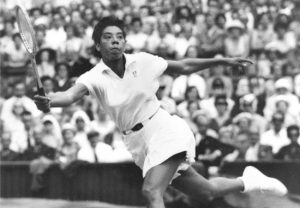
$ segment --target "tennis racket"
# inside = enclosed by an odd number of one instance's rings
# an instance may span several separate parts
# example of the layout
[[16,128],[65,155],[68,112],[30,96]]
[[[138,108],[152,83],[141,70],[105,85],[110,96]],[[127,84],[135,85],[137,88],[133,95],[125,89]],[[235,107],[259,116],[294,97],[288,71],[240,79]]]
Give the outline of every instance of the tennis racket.
[[18,4],[15,8],[16,12],[16,18],[18,25],[20,33],[21,38],[28,53],[31,60],[32,66],[33,67],[37,85],[38,94],[42,96],[45,96],[45,92],[42,86],[41,80],[37,70],[35,57],[37,50],[37,45],[35,37],[35,32],[30,22],[30,20],[26,10],[19,5]]
[[[25,9],[23,8],[19,5],[18,4],[15,8],[16,12],[16,18],[19,29],[20,35],[26,49],[29,55],[34,72],[36,80],[38,94],[41,96],[46,96],[44,89],[41,82],[40,77],[37,70],[35,56],[37,52],[37,45],[35,37],[35,32],[31,24],[30,19]],[[43,111],[46,113],[50,111],[50,109],[47,109],[49,110]]]

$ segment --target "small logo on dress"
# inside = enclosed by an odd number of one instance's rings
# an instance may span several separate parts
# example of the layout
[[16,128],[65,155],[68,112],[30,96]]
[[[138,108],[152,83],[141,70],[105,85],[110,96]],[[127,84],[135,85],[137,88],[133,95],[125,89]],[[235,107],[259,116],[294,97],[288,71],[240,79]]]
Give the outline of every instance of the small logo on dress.
[[137,72],[135,71],[133,71],[133,76],[136,77],[137,76]]

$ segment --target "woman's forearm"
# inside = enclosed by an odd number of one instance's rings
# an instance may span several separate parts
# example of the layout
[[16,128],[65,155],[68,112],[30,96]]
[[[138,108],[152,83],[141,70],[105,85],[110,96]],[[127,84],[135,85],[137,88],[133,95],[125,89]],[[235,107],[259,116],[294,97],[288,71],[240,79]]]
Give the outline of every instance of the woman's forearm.
[[69,105],[73,103],[73,99],[72,96],[70,96],[66,91],[64,92],[58,92],[49,94],[48,96],[50,99],[50,106],[53,107],[64,107]]
[[224,65],[228,63],[226,58],[214,58],[202,59],[192,58],[188,58],[182,60],[185,66],[186,66],[185,69],[186,73],[189,74],[196,72],[212,67],[219,65]]

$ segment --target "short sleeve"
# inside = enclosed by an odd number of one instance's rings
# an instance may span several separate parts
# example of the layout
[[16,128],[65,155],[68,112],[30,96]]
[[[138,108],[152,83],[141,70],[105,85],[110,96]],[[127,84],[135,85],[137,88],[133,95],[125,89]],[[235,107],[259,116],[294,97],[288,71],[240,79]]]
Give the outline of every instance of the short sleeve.
[[89,94],[95,94],[95,92],[93,86],[93,79],[94,77],[92,71],[88,71],[83,74],[76,80],[76,84],[78,84],[78,83],[82,84],[87,87],[87,88],[89,92]]
[[146,67],[149,66],[151,67],[151,74],[156,78],[162,75],[167,68],[168,64],[166,60],[158,56],[147,53],[141,52],[143,53],[140,53],[141,58],[143,62],[146,66]]

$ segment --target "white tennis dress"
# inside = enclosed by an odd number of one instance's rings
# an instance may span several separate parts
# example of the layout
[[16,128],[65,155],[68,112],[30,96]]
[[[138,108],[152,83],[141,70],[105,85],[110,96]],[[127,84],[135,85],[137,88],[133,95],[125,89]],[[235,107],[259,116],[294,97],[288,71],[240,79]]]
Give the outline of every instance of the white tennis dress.
[[[143,171],[144,178],[149,169],[160,164],[175,154],[182,152],[187,152],[186,162],[179,166],[179,169],[186,169],[188,163],[194,160],[195,154],[195,140],[192,132],[184,120],[176,116],[172,116],[164,110],[160,108],[160,104],[155,94],[159,86],[158,78],[167,69],[167,61],[159,57],[146,53],[143,52],[134,54],[124,54],[126,60],[124,77],[122,79],[110,69],[102,60],[93,68],[79,77],[76,83],[85,85],[88,89],[90,94],[96,97],[99,103],[108,113],[121,131],[130,130],[139,122],[147,121],[142,129],[136,131],[124,136],[124,141],[135,162]],[[151,120],[147,119],[155,114]]]

